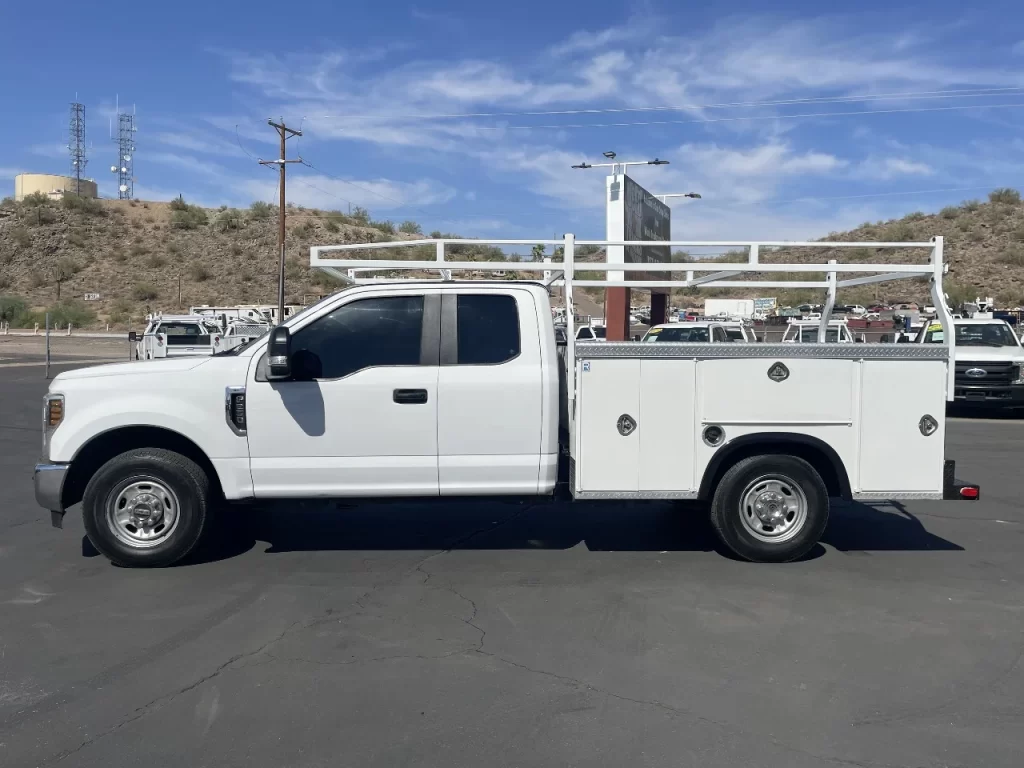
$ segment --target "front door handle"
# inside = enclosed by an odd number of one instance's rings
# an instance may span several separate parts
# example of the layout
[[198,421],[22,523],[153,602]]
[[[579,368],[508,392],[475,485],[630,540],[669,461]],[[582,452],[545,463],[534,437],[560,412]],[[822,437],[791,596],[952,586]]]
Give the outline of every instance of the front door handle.
[[393,399],[395,403],[402,404],[425,404],[428,400],[428,394],[426,389],[395,389],[393,392]]

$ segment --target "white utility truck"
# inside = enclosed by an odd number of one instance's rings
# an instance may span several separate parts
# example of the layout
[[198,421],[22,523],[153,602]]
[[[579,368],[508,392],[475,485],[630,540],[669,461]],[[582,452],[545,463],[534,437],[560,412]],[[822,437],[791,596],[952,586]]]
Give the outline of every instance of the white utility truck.
[[699,343],[752,342],[756,341],[752,330],[740,321],[734,321],[727,318],[716,318],[710,317],[687,321],[678,321],[657,325],[649,329],[639,341],[645,343],[667,343],[688,342]]
[[[1010,325],[1003,320],[993,319],[989,317],[954,320],[955,365],[954,402],[959,405],[1016,408],[1024,407],[1024,349]],[[915,341],[920,344],[943,344],[947,338],[941,323],[933,323],[921,329]]]
[[[619,286],[669,288],[821,288],[829,295],[817,333],[824,341],[837,288],[911,276],[929,278],[935,305],[942,304],[942,243],[827,243],[829,249],[851,247],[925,249],[931,258],[920,264],[765,264],[758,257],[771,248],[821,248],[821,243],[657,243],[671,247],[747,248],[748,263],[721,265],[687,264],[693,279],[576,280],[574,236],[555,241],[491,240],[487,244],[527,248],[538,243],[564,247],[564,262],[549,266],[563,286],[566,309],[565,348],[557,347],[546,285],[525,281],[374,281],[328,296],[262,337],[225,355],[169,360],[159,365],[116,364],[73,370],[53,379],[43,407],[44,462],[34,469],[36,498],[58,528],[67,509],[81,501],[87,535],[100,552],[122,565],[155,566],[173,563],[192,550],[221,500],[457,496],[552,496],[560,488],[577,500],[705,500],[720,539],[739,556],[756,561],[786,561],[803,556],[819,541],[828,520],[829,499],[975,499],[979,488],[954,481],[953,462],[944,457],[945,403],[952,395],[951,349],[947,345],[674,343],[576,343],[572,308],[574,288]],[[313,247],[310,265],[344,278],[348,269],[474,271],[479,263],[446,260],[445,248],[478,241],[428,240]],[[436,258],[424,261],[337,257],[426,245],[436,246]],[[678,264],[588,262],[579,266],[589,272],[671,272]],[[826,273],[825,280],[772,280],[781,271]],[[651,242],[581,241],[605,249]],[[531,275],[537,266],[510,260],[508,270]],[[914,405],[892,394],[902,388],[915,391]],[[892,461],[892,445],[900,445],[905,460]]]
[[146,329],[137,343],[137,359],[144,360],[173,357],[212,355],[226,348],[222,345],[223,331],[212,317],[193,315],[172,315],[156,314],[149,316]]

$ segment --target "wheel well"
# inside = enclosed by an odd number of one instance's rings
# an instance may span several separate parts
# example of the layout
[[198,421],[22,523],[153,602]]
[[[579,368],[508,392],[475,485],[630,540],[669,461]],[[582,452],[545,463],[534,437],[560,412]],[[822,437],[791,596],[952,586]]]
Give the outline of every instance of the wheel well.
[[725,444],[714,456],[705,471],[698,496],[704,500],[710,499],[726,471],[741,460],[758,455],[786,455],[798,457],[808,462],[822,478],[830,497],[850,499],[852,495],[848,476],[842,461],[831,446],[817,438],[789,433],[763,433],[742,437]]
[[102,465],[119,454],[137,448],[160,448],[176,452],[190,459],[202,468],[209,478],[212,490],[219,496],[223,495],[217,474],[209,458],[194,442],[180,434],[165,428],[150,426],[128,426],[109,431],[96,436],[80,448],[73,460],[62,490],[62,505],[65,509],[81,501],[87,484],[91,478]]

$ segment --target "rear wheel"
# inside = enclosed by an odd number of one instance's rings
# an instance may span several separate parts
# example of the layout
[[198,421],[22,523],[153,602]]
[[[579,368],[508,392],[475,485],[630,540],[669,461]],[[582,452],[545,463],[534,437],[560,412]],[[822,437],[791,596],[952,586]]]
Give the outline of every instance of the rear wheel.
[[756,562],[787,562],[803,556],[817,543],[825,529],[828,520],[829,502],[827,490],[820,476],[810,464],[797,457],[781,455],[763,455],[743,459],[730,468],[721,479],[715,491],[711,511],[712,524],[723,543],[738,556]]
[[157,567],[170,565],[186,556],[199,540],[206,526],[210,492],[209,479],[201,468],[187,457],[165,449],[143,448],[122,453],[104,464],[89,481],[83,497],[83,514],[87,535],[96,549],[119,565],[137,567]]

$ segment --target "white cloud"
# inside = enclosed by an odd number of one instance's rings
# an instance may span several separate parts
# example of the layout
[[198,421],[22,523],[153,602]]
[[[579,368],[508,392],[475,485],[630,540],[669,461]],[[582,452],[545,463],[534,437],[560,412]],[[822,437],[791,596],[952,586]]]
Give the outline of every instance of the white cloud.
[[20,174],[28,172],[23,169],[15,167],[0,167],[0,179],[9,179],[13,180],[14,177]]
[[27,150],[32,154],[49,158],[67,158],[69,157],[67,144],[53,143],[42,143],[31,145]]
[[[298,205],[330,209],[339,208],[350,202],[373,211],[382,210],[406,211],[412,213],[411,209],[446,203],[455,197],[456,190],[429,180],[407,182],[384,179],[349,179],[345,181],[319,174],[294,174],[289,177],[288,190],[288,199]],[[278,188],[276,179],[268,174],[266,178],[260,177],[239,181],[234,186],[239,193],[246,194],[255,199],[273,201],[277,200]]]
[[931,166],[923,162],[903,157],[870,157],[857,165],[853,173],[854,177],[859,178],[879,180],[886,180],[906,176],[927,176],[934,175],[935,171]]

